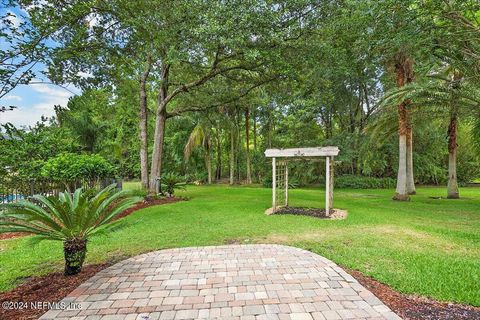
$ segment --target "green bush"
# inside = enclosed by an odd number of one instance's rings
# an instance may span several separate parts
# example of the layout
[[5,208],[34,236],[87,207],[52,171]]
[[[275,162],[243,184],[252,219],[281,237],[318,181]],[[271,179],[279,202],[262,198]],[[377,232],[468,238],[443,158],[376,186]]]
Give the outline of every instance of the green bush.
[[381,189],[394,188],[396,185],[396,180],[392,178],[384,178],[370,177],[351,175],[344,175],[340,176],[336,176],[334,179],[335,188],[367,189],[373,189],[377,188]]
[[163,175],[161,180],[162,190],[166,193],[168,197],[173,197],[176,189],[179,189],[184,190],[186,187],[186,183],[183,178],[176,174],[172,172],[170,172]]
[[112,177],[115,172],[114,167],[102,157],[96,154],[91,155],[87,154],[82,154],[80,155],[68,153],[64,153],[45,162],[41,172],[42,176],[56,181],[60,181],[66,183],[83,179],[91,180]]

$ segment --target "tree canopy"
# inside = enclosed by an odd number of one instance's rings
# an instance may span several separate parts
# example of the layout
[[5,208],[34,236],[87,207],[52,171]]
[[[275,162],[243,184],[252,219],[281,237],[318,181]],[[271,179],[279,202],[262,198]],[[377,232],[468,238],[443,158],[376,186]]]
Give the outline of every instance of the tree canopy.
[[[477,1],[410,0],[406,1],[326,1],[304,0],[276,1],[124,1],[69,1],[20,0],[7,2],[8,6],[24,10],[25,22],[15,26],[5,13],[1,35],[7,45],[0,53],[2,94],[33,79],[30,64],[43,63],[49,80],[58,85],[74,84],[83,91],[64,107],[56,107],[55,118],[22,132],[5,125],[2,145],[11,149],[21,140],[55,136],[64,146],[37,159],[45,161],[64,152],[100,154],[116,167],[119,175],[130,178],[140,178],[144,187],[154,191],[157,179],[166,173],[186,175],[188,180],[208,183],[216,181],[269,183],[269,165],[263,156],[265,148],[278,147],[338,145],[342,149],[336,165],[336,174],[384,179],[389,187],[393,178],[397,178],[397,198],[406,199],[416,183],[452,183],[452,174],[460,184],[472,181],[480,176],[479,150],[480,124],[479,94],[480,74],[480,6]],[[292,168],[292,179],[301,185],[323,180],[323,166],[310,166],[298,161]],[[4,164],[22,173],[21,162],[8,164]],[[20,149],[35,148],[25,143]]]

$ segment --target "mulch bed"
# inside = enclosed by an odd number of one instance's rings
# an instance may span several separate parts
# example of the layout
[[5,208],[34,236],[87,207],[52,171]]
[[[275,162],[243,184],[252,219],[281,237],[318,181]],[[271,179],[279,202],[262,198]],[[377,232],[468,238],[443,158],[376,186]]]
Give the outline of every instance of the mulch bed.
[[326,215],[326,210],[324,209],[316,208],[294,207],[282,207],[282,208],[275,212],[275,214],[284,214],[299,215],[303,215],[316,217],[321,218],[328,218]]
[[36,319],[49,309],[33,308],[29,303],[46,302],[57,302],[61,300],[82,283],[104,268],[108,267],[109,264],[85,265],[80,274],[72,276],[65,276],[60,272],[53,273],[39,277],[32,277],[25,283],[8,292],[0,293],[0,305],[5,302],[11,302],[22,303],[22,309],[10,309],[0,308],[0,319],[25,320]]
[[344,268],[349,273],[361,283],[364,287],[368,289],[373,293],[383,302],[402,318],[406,320],[480,320],[480,307],[475,307],[448,303],[444,303],[424,298],[402,294],[393,290],[388,286],[362,274],[361,272]]
[[339,209],[332,209],[329,216],[326,215],[326,210],[321,208],[302,207],[298,207],[286,206],[287,207],[282,207],[275,212],[274,215],[301,215],[314,217],[322,219],[331,219],[329,220],[345,219],[347,216],[347,211]]

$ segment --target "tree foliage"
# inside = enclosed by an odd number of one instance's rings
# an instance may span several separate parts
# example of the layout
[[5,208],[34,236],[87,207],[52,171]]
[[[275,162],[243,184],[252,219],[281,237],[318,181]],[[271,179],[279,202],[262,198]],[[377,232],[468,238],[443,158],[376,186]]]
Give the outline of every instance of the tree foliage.
[[[399,127],[397,108],[404,104],[413,133],[414,180],[419,183],[445,183],[447,178],[448,146],[446,135],[453,105],[458,106],[458,180],[465,183],[478,178],[479,158],[474,146],[480,145],[479,78],[479,25],[480,9],[477,1],[393,1],[309,1],[236,1],[232,2],[200,1],[153,2],[149,1],[77,1],[67,2],[30,0],[14,2],[28,13],[23,28],[31,29],[32,36],[12,35],[11,42],[19,38],[32,45],[39,36],[55,43],[43,51],[49,79],[56,84],[73,83],[82,89],[82,94],[71,99],[66,109],[57,107],[56,119],[51,125],[14,133],[19,137],[0,141],[9,150],[1,161],[20,175],[39,170],[39,163],[64,152],[99,154],[116,167],[121,176],[138,178],[146,172],[151,186],[164,172],[190,176],[189,180],[242,182],[251,179],[256,183],[269,178],[270,165],[263,156],[264,149],[301,146],[338,145],[341,151],[336,160],[336,174],[390,179],[397,175],[398,143],[395,138]],[[303,162],[292,163],[291,175],[300,185],[320,182],[324,174],[322,165]],[[406,61],[409,67],[408,83],[399,89],[396,75]],[[18,141],[37,141],[41,137],[64,142],[37,147],[30,143],[23,145]],[[453,89],[452,70],[462,74],[461,88]],[[21,161],[29,153],[33,154],[31,162]],[[146,157],[139,161],[141,150]],[[9,48],[3,54],[14,54]],[[29,46],[34,51],[40,46]],[[14,25],[6,26],[12,32]]]

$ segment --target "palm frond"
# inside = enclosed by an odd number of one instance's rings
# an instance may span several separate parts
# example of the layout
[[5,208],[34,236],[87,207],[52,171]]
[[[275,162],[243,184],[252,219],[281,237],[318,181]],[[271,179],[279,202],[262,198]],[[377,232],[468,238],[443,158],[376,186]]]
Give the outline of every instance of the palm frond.
[[198,147],[204,147],[207,151],[210,145],[210,137],[209,130],[205,126],[201,124],[197,124],[194,128],[190,134],[186,144],[184,148],[184,156],[187,161],[189,159],[194,149]]
[[141,198],[131,197],[127,191],[117,191],[114,185],[110,185],[91,197],[89,193],[80,188],[72,194],[65,192],[59,194],[58,198],[49,198],[41,196],[34,196],[30,202],[25,200],[0,206],[0,233],[9,232],[25,232],[33,234],[41,239],[45,239],[66,241],[70,239],[87,239],[91,234],[95,234],[98,227],[104,230],[115,230],[114,226],[108,227],[118,215],[138,202]]

